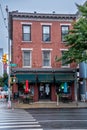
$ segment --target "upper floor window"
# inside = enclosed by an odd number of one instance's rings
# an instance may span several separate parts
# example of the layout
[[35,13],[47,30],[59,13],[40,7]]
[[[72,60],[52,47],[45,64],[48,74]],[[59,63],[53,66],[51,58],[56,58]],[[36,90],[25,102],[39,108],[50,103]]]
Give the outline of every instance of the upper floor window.
[[31,25],[23,25],[22,28],[22,40],[25,41],[31,41]]
[[[62,59],[62,67],[69,67],[69,64],[66,63],[67,60],[66,59]],[[64,52],[67,50],[62,50],[61,52],[63,57],[64,53]]]
[[62,25],[61,28],[61,38],[62,42],[65,42],[65,37],[69,32],[69,25]]
[[50,27],[51,29],[50,25],[43,25],[42,28],[42,41],[45,42],[50,42],[51,38],[51,34]]
[[29,50],[24,50],[23,53],[23,66],[26,67],[30,67],[31,65],[31,51]]
[[43,67],[50,67],[51,65],[51,60],[50,51],[48,50],[44,50],[42,54],[43,62]]

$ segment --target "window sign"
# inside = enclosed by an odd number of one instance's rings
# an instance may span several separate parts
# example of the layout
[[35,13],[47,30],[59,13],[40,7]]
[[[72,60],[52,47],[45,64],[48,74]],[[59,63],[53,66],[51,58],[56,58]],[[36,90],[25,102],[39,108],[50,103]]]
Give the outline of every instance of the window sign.
[[50,84],[46,84],[45,91],[48,96],[50,91],[49,85]]
[[67,93],[68,91],[68,86],[66,81],[64,84],[64,93]]
[[30,87],[30,91],[33,96],[34,94],[34,86],[31,85]]
[[44,91],[44,86],[40,86],[40,91]]

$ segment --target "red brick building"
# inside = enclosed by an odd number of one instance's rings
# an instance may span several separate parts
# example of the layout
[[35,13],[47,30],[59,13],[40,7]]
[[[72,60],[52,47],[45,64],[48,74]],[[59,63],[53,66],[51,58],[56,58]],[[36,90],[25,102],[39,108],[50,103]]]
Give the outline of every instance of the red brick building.
[[47,100],[56,101],[56,91],[61,91],[61,95],[69,95],[73,101],[76,97],[76,72],[75,68],[76,68],[75,64],[69,64],[63,65],[64,61],[58,62],[55,61],[56,56],[60,57],[63,53],[63,52],[68,50],[65,46],[64,36],[67,35],[69,30],[72,29],[72,24],[76,19],[76,15],[72,14],[54,14],[56,13],[50,14],[44,14],[33,12],[35,13],[24,13],[16,11],[14,12],[10,12],[9,15],[10,34],[10,38],[12,43],[11,51],[12,56],[12,63],[18,64],[17,65],[17,67],[12,67],[11,71],[12,69],[11,75],[16,77],[18,81],[17,83],[19,90],[20,93],[23,93],[26,80],[30,81],[29,82],[29,86],[31,94],[32,93],[34,101],[43,100]]

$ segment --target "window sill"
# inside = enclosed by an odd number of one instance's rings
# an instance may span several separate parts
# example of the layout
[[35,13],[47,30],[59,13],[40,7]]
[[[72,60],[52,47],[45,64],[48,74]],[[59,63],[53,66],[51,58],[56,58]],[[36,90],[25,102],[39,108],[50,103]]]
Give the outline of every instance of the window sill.
[[31,66],[22,66],[22,68],[31,68]]
[[42,66],[42,68],[53,68],[50,66]]
[[61,44],[66,44],[68,42],[61,41]]
[[51,44],[53,42],[49,41],[42,41],[42,44]]
[[70,68],[70,65],[66,66],[61,66],[61,68]]
[[32,41],[22,41],[22,43],[32,43]]

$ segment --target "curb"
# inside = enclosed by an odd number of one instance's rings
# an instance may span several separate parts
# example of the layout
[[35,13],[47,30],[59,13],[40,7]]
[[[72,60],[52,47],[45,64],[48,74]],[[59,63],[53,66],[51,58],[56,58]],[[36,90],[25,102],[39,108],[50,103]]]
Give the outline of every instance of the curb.
[[63,108],[87,108],[87,104],[85,103],[78,103],[78,106],[76,103],[72,103],[71,105],[71,103],[69,104],[63,103],[58,105],[55,103],[43,103],[36,102],[28,104],[18,103],[13,103],[12,107],[13,105],[13,108],[28,109],[33,109],[37,108],[35,109],[39,108],[37,109],[41,108],[39,109],[44,108],[44,109],[47,108],[45,109],[49,108],[50,110],[50,108],[54,109],[55,108],[60,108],[58,109]]

